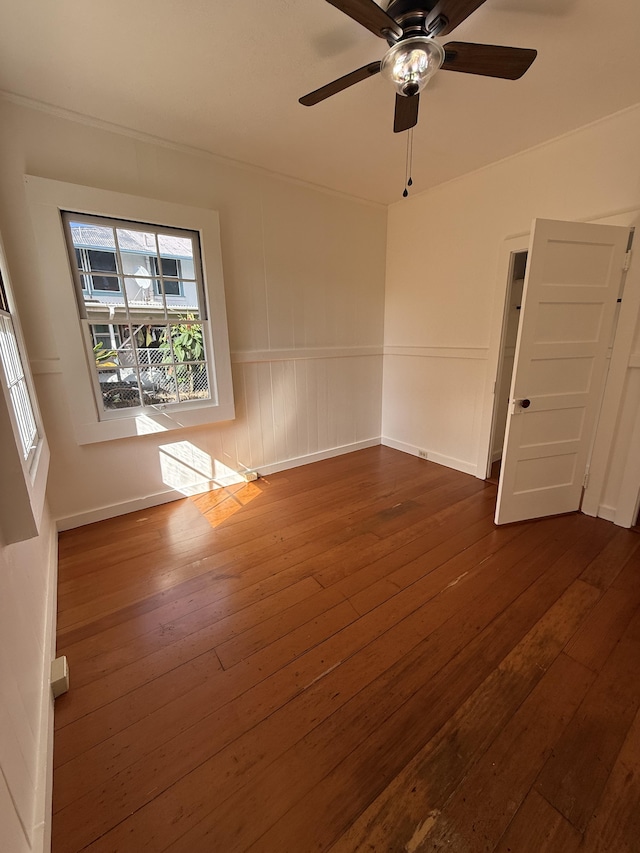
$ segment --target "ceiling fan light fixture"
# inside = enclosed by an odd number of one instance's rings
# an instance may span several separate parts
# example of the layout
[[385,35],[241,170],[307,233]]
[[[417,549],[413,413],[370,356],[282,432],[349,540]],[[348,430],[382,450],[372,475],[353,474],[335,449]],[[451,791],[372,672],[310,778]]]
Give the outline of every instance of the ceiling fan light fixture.
[[431,76],[441,67],[445,57],[445,52],[441,45],[432,38],[424,36],[418,36],[402,40],[393,45],[384,56],[381,66],[381,74],[392,83],[398,94],[409,97],[417,94],[423,90]]

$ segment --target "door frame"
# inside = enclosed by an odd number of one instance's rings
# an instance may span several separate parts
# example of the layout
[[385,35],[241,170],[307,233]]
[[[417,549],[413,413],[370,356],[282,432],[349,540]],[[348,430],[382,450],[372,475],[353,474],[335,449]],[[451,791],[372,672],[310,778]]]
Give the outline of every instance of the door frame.
[[482,474],[481,478],[485,479],[490,476],[492,464],[492,443],[496,405],[496,393],[502,365],[502,343],[508,309],[508,301],[516,254],[529,251],[530,243],[530,231],[504,239],[500,249],[496,293],[494,301],[487,366],[487,385],[483,408],[479,441],[480,452],[478,470]]
[[[617,499],[617,506],[613,512],[602,504],[608,470],[613,454],[614,442],[622,433],[634,431],[634,421],[623,413],[623,398],[629,370],[634,367],[632,351],[636,329],[640,315],[640,257],[633,260],[623,282],[623,295],[612,344],[610,362],[600,415],[595,434],[589,469],[589,481],[583,497],[582,512],[591,516],[600,516],[626,527],[631,526],[636,509],[640,482],[640,458],[634,463],[633,445],[630,446],[625,473]],[[596,220],[600,224],[621,225],[637,229],[634,247],[637,256],[639,244],[640,209]],[[625,482],[635,475],[635,494],[629,494],[629,485],[625,490]]]
[[[640,207],[590,217],[580,218],[573,221],[636,227],[634,250],[637,256],[626,275],[624,282],[624,296],[617,319],[600,416],[596,424],[592,452],[588,465],[589,474],[588,485],[584,492],[581,511],[592,516],[600,516],[626,527],[633,525],[640,503],[640,450],[630,444],[629,457],[615,510],[602,505],[606,479],[617,433],[623,430],[632,438],[640,433],[640,408],[623,419],[622,401],[629,369],[639,367],[631,356],[636,329],[640,316]],[[479,461],[477,469],[483,480],[491,474],[491,445],[496,387],[499,375],[503,326],[514,260],[512,256],[523,251],[529,251],[531,231],[506,237],[500,248],[495,296],[492,315],[484,399],[479,440]]]
[[509,255],[507,277],[503,305],[502,321],[500,333],[499,346],[493,392],[493,403],[489,441],[488,463],[486,477],[490,476],[494,462],[493,455],[493,448],[497,426],[497,419],[501,403],[497,393],[501,384],[505,357],[505,340],[508,330],[510,310],[516,263],[517,257],[525,252],[511,251]]

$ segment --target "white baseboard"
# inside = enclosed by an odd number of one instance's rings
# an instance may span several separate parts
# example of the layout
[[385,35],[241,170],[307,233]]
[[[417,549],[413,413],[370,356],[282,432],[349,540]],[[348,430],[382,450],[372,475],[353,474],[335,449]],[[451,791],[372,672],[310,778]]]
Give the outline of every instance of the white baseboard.
[[606,505],[601,504],[598,508],[598,517],[602,518],[608,521],[615,522],[616,516],[616,508]]
[[[427,455],[427,460],[477,477],[477,465],[466,461],[451,457],[426,449]],[[421,453],[423,449],[384,436],[380,442],[385,446],[422,458],[424,458]],[[484,471],[482,478],[484,480]]]
[[57,531],[62,531],[144,509],[181,499],[186,496],[172,489],[165,492],[157,493],[147,497],[101,507],[82,513],[57,519]]
[[328,449],[263,466],[258,466],[257,470],[260,476],[266,475],[335,457],[363,449],[381,444],[381,439],[377,437],[361,441]]
[[[184,498],[186,495],[173,489],[165,492],[157,493],[147,497],[97,508],[86,512],[57,519],[57,531],[62,531],[129,513],[153,507]],[[373,446],[380,445],[381,441],[379,437],[373,438],[277,462],[257,468],[259,475],[266,475],[330,458]],[[197,489],[198,493],[207,491],[205,484],[199,484],[203,487]]]
[[51,849],[51,835],[53,771],[54,719],[54,702],[50,686],[50,666],[56,655],[57,578],[57,537],[55,526],[52,522],[48,558],[48,577],[46,625],[44,635],[42,693],[39,726],[39,748],[32,846],[33,853],[48,853]]

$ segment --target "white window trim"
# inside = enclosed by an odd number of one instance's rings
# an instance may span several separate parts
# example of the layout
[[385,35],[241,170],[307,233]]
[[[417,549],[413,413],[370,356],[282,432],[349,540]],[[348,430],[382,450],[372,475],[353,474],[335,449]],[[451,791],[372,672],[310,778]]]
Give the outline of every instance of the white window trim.
[[39,534],[42,520],[50,457],[20,324],[17,313],[3,245],[0,236],[0,265],[14,334],[20,356],[24,378],[26,384],[38,434],[38,440],[34,452],[25,459],[15,412],[10,398],[4,370],[0,363],[0,473],[2,484],[0,491],[0,541],[6,545],[33,538]]
[[[219,231],[219,217],[215,211],[25,175],[25,183],[36,240],[42,285],[51,318],[66,388],[69,408],[77,442],[85,444],[230,420],[235,416]],[[199,234],[212,340],[209,345],[213,355],[218,401],[189,402],[168,412],[149,407],[130,416],[124,414],[116,419],[100,420],[93,387],[95,370],[89,363],[81,326],[61,214],[65,210],[80,213],[190,230]]]

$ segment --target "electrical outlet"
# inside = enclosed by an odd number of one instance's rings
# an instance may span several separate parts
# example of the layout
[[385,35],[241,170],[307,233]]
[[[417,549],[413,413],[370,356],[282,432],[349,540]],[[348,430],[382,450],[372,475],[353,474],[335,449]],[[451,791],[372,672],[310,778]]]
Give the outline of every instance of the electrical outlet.
[[252,482],[258,479],[258,473],[254,471],[246,471],[242,474],[246,482]]
[[418,452],[418,456],[423,459],[428,460],[428,453],[427,451],[423,449],[419,449]]

